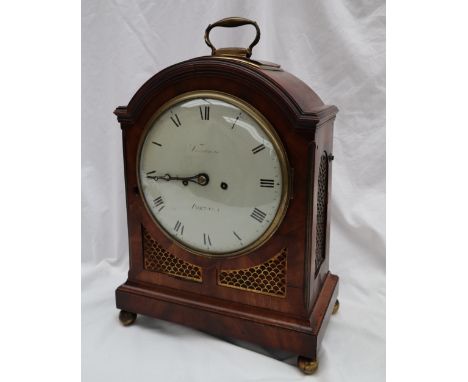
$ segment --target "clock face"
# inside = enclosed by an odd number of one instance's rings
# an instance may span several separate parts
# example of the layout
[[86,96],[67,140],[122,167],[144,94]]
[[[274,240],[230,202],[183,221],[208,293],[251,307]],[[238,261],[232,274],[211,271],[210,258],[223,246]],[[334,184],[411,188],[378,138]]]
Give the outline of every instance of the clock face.
[[278,226],[286,210],[288,179],[286,155],[279,140],[268,122],[253,108],[236,98],[218,92],[193,92],[172,100],[158,112],[149,125],[141,145],[138,168],[139,181],[146,207],[160,228],[181,246],[195,253],[215,256],[241,254],[256,248],[271,236]]

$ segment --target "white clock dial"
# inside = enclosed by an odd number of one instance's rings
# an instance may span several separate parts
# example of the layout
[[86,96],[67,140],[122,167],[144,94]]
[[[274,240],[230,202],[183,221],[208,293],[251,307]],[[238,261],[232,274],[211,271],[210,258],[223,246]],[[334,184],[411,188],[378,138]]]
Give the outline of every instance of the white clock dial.
[[239,100],[211,92],[182,97],[178,102],[173,102],[155,117],[147,131],[141,146],[138,171],[140,186],[148,209],[155,220],[166,233],[184,247],[198,253],[216,255],[240,253],[260,244],[270,236],[279,223],[285,209],[287,178],[286,157],[279,141],[266,121],[253,109]]

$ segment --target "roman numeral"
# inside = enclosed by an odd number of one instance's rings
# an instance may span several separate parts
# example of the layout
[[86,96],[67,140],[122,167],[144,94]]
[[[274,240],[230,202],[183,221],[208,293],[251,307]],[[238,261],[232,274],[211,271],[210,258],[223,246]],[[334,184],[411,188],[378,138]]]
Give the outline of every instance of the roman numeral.
[[199,108],[202,121],[203,120],[209,120],[210,108],[209,106],[204,106],[204,112],[202,111],[202,107],[200,106]]
[[242,113],[239,113],[239,114],[236,118],[231,128],[231,129],[235,129],[234,128]]
[[180,229],[180,234],[183,235],[184,227],[180,221],[179,221],[178,220],[174,227],[174,231],[178,232],[178,234]]
[[208,245],[210,246],[212,245],[211,240],[209,235],[204,233],[203,236],[204,245]]
[[165,201],[163,201],[161,196],[158,197],[153,200],[154,206],[155,207],[157,207],[165,203],[163,202]]
[[242,240],[240,236],[234,231],[233,232],[234,236],[240,241]]
[[260,179],[260,187],[269,188],[274,188],[274,180],[272,179]]
[[162,144],[158,143],[159,142],[152,141],[152,143],[158,146],[162,147]]
[[261,223],[263,223],[264,220],[267,214],[257,208],[254,208],[254,209],[251,215],[250,216],[254,219]]
[[164,202],[161,196],[158,197],[153,200],[154,209],[155,208],[159,207],[158,212],[160,212],[165,206],[164,207]]
[[170,118],[172,121],[176,126],[177,127],[181,126],[181,123],[177,114],[173,114]]
[[253,154],[256,154],[261,151],[265,149],[265,146],[262,144],[252,149]]

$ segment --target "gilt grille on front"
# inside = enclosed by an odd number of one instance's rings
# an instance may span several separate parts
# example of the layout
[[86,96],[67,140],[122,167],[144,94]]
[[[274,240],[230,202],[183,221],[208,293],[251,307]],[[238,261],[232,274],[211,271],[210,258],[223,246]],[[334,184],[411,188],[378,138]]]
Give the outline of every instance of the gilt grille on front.
[[318,180],[317,206],[316,227],[315,266],[315,275],[316,277],[325,258],[326,248],[326,237],[327,215],[328,185],[328,156],[325,152],[321,157],[319,169]]
[[143,227],[143,245],[144,267],[147,271],[157,272],[192,281],[202,282],[202,271],[201,267],[192,264],[180,259],[168,252],[157,243]]
[[286,297],[286,282],[287,260],[287,250],[283,249],[282,251],[264,263],[253,267],[235,270],[221,270],[218,276],[218,284],[227,287],[239,289],[273,296]]

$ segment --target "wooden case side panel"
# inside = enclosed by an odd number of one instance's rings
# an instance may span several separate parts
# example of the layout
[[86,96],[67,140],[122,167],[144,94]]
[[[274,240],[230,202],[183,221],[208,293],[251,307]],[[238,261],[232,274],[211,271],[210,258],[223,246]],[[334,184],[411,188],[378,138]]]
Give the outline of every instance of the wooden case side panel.
[[[306,261],[305,265],[306,271],[306,299],[305,303],[308,311],[312,309],[323,284],[329,269],[330,226],[331,210],[332,174],[333,128],[333,119],[318,129],[316,135],[316,141],[309,145],[308,159],[309,167],[309,183],[310,190],[308,194],[308,212]],[[320,165],[323,157],[327,158],[326,195],[326,218],[323,248],[324,256],[323,261],[318,263],[318,269],[316,268],[317,244],[322,239],[317,240],[318,206]]]

